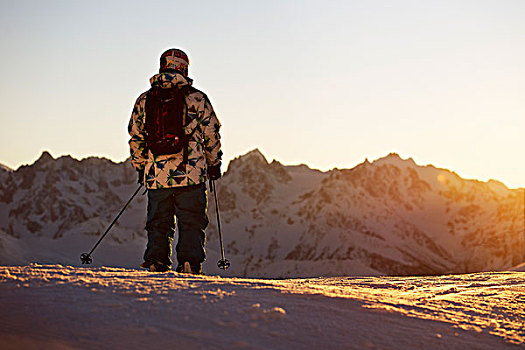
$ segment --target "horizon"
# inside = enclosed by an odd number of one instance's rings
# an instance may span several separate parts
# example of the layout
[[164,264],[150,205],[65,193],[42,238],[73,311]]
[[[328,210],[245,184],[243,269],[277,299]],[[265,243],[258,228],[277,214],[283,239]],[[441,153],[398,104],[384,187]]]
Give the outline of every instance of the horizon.
[[[361,161],[355,164],[344,167],[332,167],[328,169],[320,169],[313,167],[306,162],[287,164],[277,159],[268,157],[263,151],[256,147],[244,153],[232,156],[228,163],[223,165],[223,173],[225,173],[232,161],[257,151],[261,154],[268,163],[275,161],[285,166],[296,166],[305,165],[310,169],[325,172],[329,172],[335,170],[349,170],[367,162],[371,164],[381,160],[392,156],[396,156],[402,161],[412,161],[417,167],[433,167],[438,170],[443,170],[455,174],[465,181],[476,181],[484,183],[496,182],[502,184],[510,190],[523,190],[525,187],[512,187],[498,179],[490,178],[485,180],[466,177],[456,171],[456,170],[438,166],[431,163],[424,164],[420,162],[412,157],[407,157],[395,152],[391,152],[385,155],[380,156],[377,158],[373,158],[366,157]],[[107,157],[94,155],[82,157],[77,157],[71,154],[53,155],[49,150],[44,150],[35,160],[29,163],[19,165],[18,168],[12,168],[3,163],[0,162],[0,165],[6,166],[12,171],[17,171],[20,167],[33,165],[47,153],[53,160],[57,160],[63,157],[69,157],[77,161],[82,161],[86,159],[93,158],[106,159],[117,164],[123,163],[128,161],[129,157],[123,160],[116,161]]]
[[[425,2],[376,0],[336,1],[321,3],[313,1],[222,2],[176,3],[162,0],[153,4],[136,1],[122,1],[77,3],[27,0],[0,4],[0,42],[3,48],[0,69],[0,102],[3,107],[1,120],[7,133],[0,140],[0,163],[15,169],[36,159],[45,148],[55,155],[69,154],[76,158],[103,157],[119,162],[129,157],[127,126],[133,105],[138,95],[149,88],[148,79],[157,72],[159,56],[166,48],[179,47],[188,54],[190,61],[189,73],[195,85],[209,96],[220,121],[225,165],[235,156],[258,147],[267,157],[285,164],[305,163],[315,169],[346,168],[393,152],[439,168],[452,169],[464,178],[486,181],[496,179],[512,188],[525,187],[525,167],[518,161],[525,146],[525,102],[523,98],[525,78],[525,1],[430,0]],[[197,27],[192,16],[179,16],[173,21],[153,21],[147,26],[136,25],[146,18],[158,18],[158,7],[165,13],[200,13]]]

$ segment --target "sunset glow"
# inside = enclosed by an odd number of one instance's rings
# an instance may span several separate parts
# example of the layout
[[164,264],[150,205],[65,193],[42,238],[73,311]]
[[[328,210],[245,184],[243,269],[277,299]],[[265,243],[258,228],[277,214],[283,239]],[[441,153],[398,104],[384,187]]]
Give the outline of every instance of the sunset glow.
[[[72,3],[40,1],[3,2],[0,6],[2,56],[0,65],[3,136],[0,140],[0,163],[13,168],[34,162],[45,149],[55,156],[70,154],[78,158],[95,155],[121,161],[128,157],[126,126],[136,95],[148,89],[148,79],[157,71],[159,55],[168,47],[181,47],[188,53],[191,61],[190,76],[195,79],[195,86],[207,92],[221,120],[225,162],[256,147],[284,164],[305,163],[317,169],[350,168],[366,159],[377,159],[393,152],[422,164],[431,164],[456,171],[461,177],[485,180],[496,179],[511,187],[525,186],[525,172],[521,152],[525,147],[525,89],[525,2],[521,1],[331,1],[204,2],[190,3],[121,1]],[[186,13],[175,20],[143,25],[159,16],[159,7],[165,13]]]

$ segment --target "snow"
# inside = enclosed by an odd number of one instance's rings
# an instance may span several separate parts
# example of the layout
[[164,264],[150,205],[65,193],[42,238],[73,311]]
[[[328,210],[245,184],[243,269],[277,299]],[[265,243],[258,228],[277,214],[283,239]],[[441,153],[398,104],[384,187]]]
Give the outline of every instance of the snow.
[[225,349],[299,349],[308,348],[331,349],[500,349],[524,348],[525,342],[525,272],[498,272],[425,277],[341,277],[276,280],[183,275],[175,273],[151,273],[132,269],[104,267],[87,268],[57,265],[32,264],[21,266],[0,266],[0,349],[34,349],[119,348],[139,349],[150,348]]

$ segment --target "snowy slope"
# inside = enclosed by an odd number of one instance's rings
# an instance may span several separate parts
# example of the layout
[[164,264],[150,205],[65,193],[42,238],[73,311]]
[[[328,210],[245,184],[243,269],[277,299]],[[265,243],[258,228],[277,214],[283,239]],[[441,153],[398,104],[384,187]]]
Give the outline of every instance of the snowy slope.
[[520,272],[492,273],[431,277],[368,277],[274,280],[189,276],[185,277],[174,272],[159,274],[120,268],[78,268],[56,265],[32,265],[16,267],[0,267],[0,349],[306,349],[516,349],[525,347],[525,274]]
[[[225,276],[278,277],[297,277],[359,275],[396,275],[460,273],[506,269],[524,262],[523,190],[511,190],[496,181],[482,182],[463,179],[450,171],[429,166],[420,166],[393,153],[371,163],[367,161],[351,169],[335,169],[325,173],[302,166],[286,166],[276,161],[269,162],[257,149],[233,160],[223,178],[217,182],[227,256],[233,264]],[[114,163],[106,159],[90,158],[80,161],[67,157],[55,159],[46,151],[35,164],[0,173],[0,264],[21,264],[31,262],[79,265],[79,254],[90,249],[136,188],[136,176],[128,162]],[[140,264],[146,237],[144,230],[146,198],[140,194],[94,254],[96,266],[136,267]],[[218,247],[214,205],[210,199],[210,225],[207,244],[208,258],[204,271],[215,273]]]

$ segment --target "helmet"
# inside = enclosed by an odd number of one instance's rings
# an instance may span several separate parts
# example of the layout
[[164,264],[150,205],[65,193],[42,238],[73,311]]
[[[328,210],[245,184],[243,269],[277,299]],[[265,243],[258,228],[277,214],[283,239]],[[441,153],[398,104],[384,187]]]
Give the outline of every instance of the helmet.
[[188,72],[189,60],[187,55],[182,50],[178,49],[169,49],[162,54],[160,58],[160,67],[159,72],[162,72],[170,70],[174,70],[178,71],[186,77],[188,76]]

